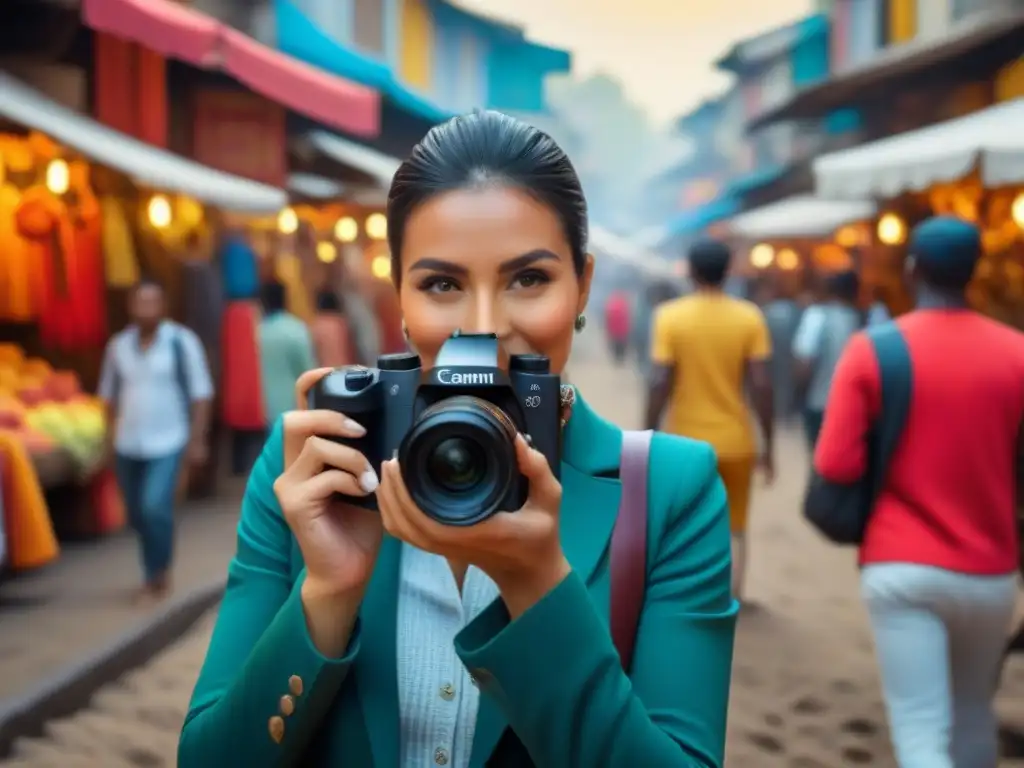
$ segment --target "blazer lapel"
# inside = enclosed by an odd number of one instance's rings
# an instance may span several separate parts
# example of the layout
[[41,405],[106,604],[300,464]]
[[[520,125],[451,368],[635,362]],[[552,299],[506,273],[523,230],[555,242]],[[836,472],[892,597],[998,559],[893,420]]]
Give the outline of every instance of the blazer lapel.
[[621,495],[621,487],[618,477],[622,440],[621,431],[592,411],[583,399],[578,396],[563,436],[563,452],[562,473],[563,501],[560,511],[560,535],[563,551],[575,571],[588,583],[592,581],[608,547],[617,516]]
[[354,668],[358,693],[376,766],[397,766],[399,762],[400,723],[396,658],[397,636],[397,606],[400,578],[401,542],[385,534],[374,572],[368,585],[360,612],[361,632],[361,647]]
[[[574,570],[588,583],[592,582],[609,544],[617,515],[621,494],[621,486],[617,478],[622,439],[620,430],[594,413],[578,396],[563,436],[563,457],[561,468],[563,499],[560,511],[560,534],[563,550]],[[487,696],[481,696],[470,763],[472,768],[480,768],[486,764],[508,724],[495,703]]]

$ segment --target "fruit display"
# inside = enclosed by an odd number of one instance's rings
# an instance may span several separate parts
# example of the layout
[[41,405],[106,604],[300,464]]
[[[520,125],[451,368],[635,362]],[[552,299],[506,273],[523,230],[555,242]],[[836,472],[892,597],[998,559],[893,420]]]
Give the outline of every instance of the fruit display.
[[104,406],[99,399],[83,392],[77,375],[70,371],[55,371],[42,359],[19,357],[20,350],[14,345],[0,344],[0,432],[17,437],[30,454],[44,453],[58,447],[66,451],[72,458],[81,475],[86,476],[96,469],[101,458],[106,426]]

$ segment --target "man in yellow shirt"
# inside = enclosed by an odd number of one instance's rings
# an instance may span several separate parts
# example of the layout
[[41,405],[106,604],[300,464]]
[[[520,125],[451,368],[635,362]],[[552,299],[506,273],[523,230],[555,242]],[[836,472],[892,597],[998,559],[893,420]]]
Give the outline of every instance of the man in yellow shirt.
[[738,599],[741,595],[746,562],[745,532],[752,475],[758,456],[757,442],[745,394],[745,384],[749,381],[755,410],[762,429],[764,446],[759,459],[768,483],[774,479],[773,436],[773,398],[770,368],[771,344],[768,328],[760,309],[753,303],[728,296],[722,289],[732,256],[725,244],[708,240],[696,243],[689,252],[690,274],[696,289],[693,294],[667,302],[657,309],[652,328],[651,357],[652,364],[646,426],[658,429],[665,414],[665,431],[710,443],[717,451],[719,472],[727,490],[733,539],[733,590]]

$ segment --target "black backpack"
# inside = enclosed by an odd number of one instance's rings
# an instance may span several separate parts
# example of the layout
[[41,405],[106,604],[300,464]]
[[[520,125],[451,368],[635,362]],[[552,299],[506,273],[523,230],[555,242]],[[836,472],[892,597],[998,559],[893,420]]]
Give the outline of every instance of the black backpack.
[[803,506],[804,516],[821,533],[832,542],[842,545],[858,545],[862,541],[870,515],[883,485],[896,446],[902,434],[910,408],[912,391],[912,365],[906,341],[896,323],[889,322],[864,331],[874,348],[881,375],[881,412],[868,433],[868,466],[863,478],[851,484],[834,483],[823,478],[812,468]]

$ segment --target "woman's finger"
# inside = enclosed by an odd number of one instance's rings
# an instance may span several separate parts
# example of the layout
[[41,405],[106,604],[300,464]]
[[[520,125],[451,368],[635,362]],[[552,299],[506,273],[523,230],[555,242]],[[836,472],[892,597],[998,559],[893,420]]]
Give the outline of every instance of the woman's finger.
[[402,476],[400,464],[396,458],[382,464],[382,480],[388,484],[389,496],[392,500],[402,519],[407,534],[415,536],[417,540],[425,540],[430,541],[439,539],[443,534],[441,530],[442,524],[427,516],[418,506],[411,496]]
[[305,410],[308,406],[308,391],[322,378],[333,370],[331,367],[323,367],[310,370],[303,373],[297,380],[295,386],[296,402],[298,410]]
[[381,483],[377,491],[378,506],[384,527],[391,535],[404,540],[404,536],[401,533],[400,513],[399,505],[395,497],[390,467],[391,461],[386,461],[382,463],[381,474]]
[[379,480],[365,456],[350,446],[320,437],[314,436],[308,438],[296,461],[285,472],[297,482],[302,482],[320,473],[328,468],[341,470],[347,472],[356,478],[361,488],[367,493],[373,492],[379,484]]
[[557,511],[561,498],[561,485],[553,474],[546,458],[543,454],[529,446],[522,434],[516,436],[516,446],[517,458],[520,471],[527,479],[529,483],[529,501],[542,509]]
[[336,493],[352,497],[362,497],[368,495],[357,478],[348,472],[337,469],[326,469],[303,483],[303,492],[311,500],[319,501],[327,498]]
[[357,438],[365,435],[366,431],[359,423],[344,415],[332,410],[292,410],[283,415],[283,433],[284,463],[285,468],[289,467],[296,459],[310,437],[317,436],[346,438]]

